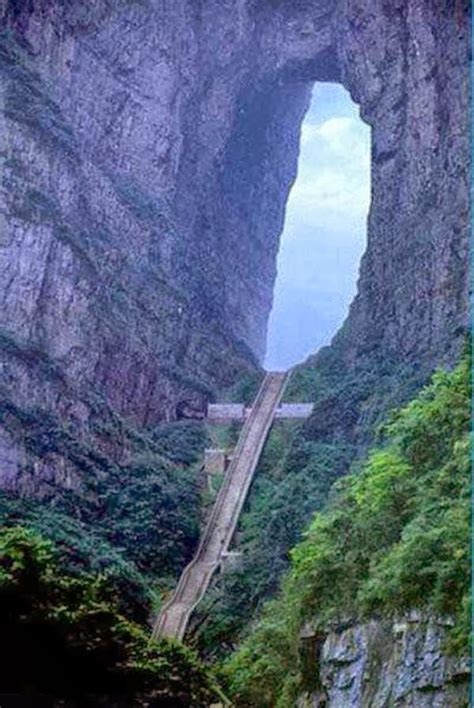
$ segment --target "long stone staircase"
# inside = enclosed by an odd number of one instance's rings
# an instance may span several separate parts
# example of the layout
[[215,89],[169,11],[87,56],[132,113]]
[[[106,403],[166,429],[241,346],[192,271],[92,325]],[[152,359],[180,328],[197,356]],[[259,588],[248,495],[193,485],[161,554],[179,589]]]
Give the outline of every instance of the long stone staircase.
[[247,494],[260,456],[288,377],[288,372],[268,372],[256,398],[250,414],[244,424],[231,462],[228,468],[194,558],[184,570],[172,596],[162,609],[153,628],[153,638],[164,637],[172,637],[182,640],[192,613],[208,588],[212,576],[227,551],[235,531],[238,519]]

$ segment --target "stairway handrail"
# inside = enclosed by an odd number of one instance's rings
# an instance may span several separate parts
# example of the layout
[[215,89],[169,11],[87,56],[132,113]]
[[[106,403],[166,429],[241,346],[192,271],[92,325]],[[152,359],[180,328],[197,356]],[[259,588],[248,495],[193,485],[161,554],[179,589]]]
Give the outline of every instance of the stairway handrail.
[[[167,601],[163,606],[153,628],[152,638],[156,638],[159,630],[159,626],[165,617],[166,613],[169,608],[178,598],[186,581],[188,575],[191,570],[198,561],[205,544],[207,545],[207,536],[211,527],[215,520],[216,512],[216,508],[219,503],[220,498],[224,496],[224,491],[228,488],[233,469],[235,468],[238,455],[242,447],[242,439],[249,429],[254,407],[251,412],[244,422],[232,460],[226,472],[217,497],[207,521],[196,552],[191,560],[183,570],[175,590]],[[262,382],[255,400],[256,403],[265,389],[267,384],[267,380],[268,376],[265,376]]]
[[[183,570],[177,585],[171,596],[163,606],[155,622],[152,633],[152,638],[156,639],[167,617],[168,611],[173,604],[179,601],[194,566],[200,561],[212,538],[217,518],[225,501],[227,493],[232,481],[234,471],[239,461],[239,457],[264,401],[266,392],[275,376],[282,377],[277,399],[272,408],[272,414],[281,399],[290,372],[268,372],[262,382],[249,415],[245,420],[231,461],[206,524],[197,549],[192,559]],[[223,548],[229,545],[235,530],[237,522],[265,441],[273,420],[273,414],[269,416],[258,442],[257,451],[252,464],[253,469],[240,492],[236,507],[233,511],[230,523],[226,525]],[[184,612],[178,627],[177,637],[181,638],[187,625],[188,619],[201,599],[220,560],[220,552],[218,560],[212,563],[208,572],[203,573],[203,578],[197,590],[195,602]]]
[[[251,474],[249,474],[243,487],[240,491],[236,507],[234,508],[230,522],[227,526],[223,548],[227,548],[235,532],[239,517],[250,486],[253,479],[253,475],[259,460],[262,449],[265,443],[269,428],[271,427],[273,420],[273,416],[269,416],[269,419],[260,437],[258,444],[257,453],[254,457],[253,469]],[[204,576],[197,593],[195,601],[184,613],[180,623],[178,636],[182,638],[183,631],[186,627],[191,615],[201,600],[207,588],[215,568],[220,563],[220,559],[213,564],[213,568]],[[288,374],[282,382],[279,397],[280,401],[287,380]],[[273,410],[276,408],[277,402]]]

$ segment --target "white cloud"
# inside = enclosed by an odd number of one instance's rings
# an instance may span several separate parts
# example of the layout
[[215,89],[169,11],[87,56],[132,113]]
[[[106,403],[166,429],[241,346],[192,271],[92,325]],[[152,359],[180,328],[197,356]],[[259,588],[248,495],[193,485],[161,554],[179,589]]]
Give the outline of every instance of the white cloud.
[[320,124],[307,123],[302,125],[301,144],[302,148],[310,151],[323,148],[338,157],[355,159],[366,162],[369,157],[369,147],[368,142],[365,138],[367,129],[359,120],[343,116],[338,116],[329,119]]
[[301,148],[305,148],[308,144],[313,142],[315,138],[319,137],[320,126],[308,123],[303,123],[301,131]]
[[335,117],[327,120],[318,126],[318,133],[325,139],[331,141],[337,140],[349,133],[353,127],[357,125],[355,121],[351,118],[343,116]]
[[356,119],[344,116],[336,116],[319,124],[305,123],[302,129],[302,149],[298,176],[291,193],[288,208],[288,217],[292,218],[294,213],[304,220],[317,218],[319,212],[324,211],[324,219],[328,218],[327,211],[334,211],[333,220],[350,223],[355,215],[359,218],[367,213],[370,198],[369,187],[370,151],[367,128]]
[[351,104],[342,88],[319,84],[313,95],[313,103],[302,127],[301,146],[297,178],[291,192],[287,206],[285,226],[279,255],[275,305],[270,322],[269,337],[269,352],[272,362],[282,361],[285,366],[302,359],[309,349],[314,348],[327,340],[328,332],[335,331],[354,292],[358,263],[365,241],[365,224],[370,198],[370,129],[357,117],[357,108]]
[[303,176],[296,182],[291,193],[287,214],[289,219],[297,218],[306,222],[313,221],[323,218],[327,221],[330,216],[327,212],[333,212],[331,221],[345,224],[350,227],[355,217],[359,219],[364,217],[368,210],[370,195],[367,180],[359,176],[347,174],[342,170],[336,168],[324,167],[315,173]]
[[326,209],[350,209],[355,208],[359,212],[367,212],[369,192],[361,181],[356,182],[339,171],[325,168],[317,174],[301,180],[295,184],[291,194],[292,208],[307,209],[321,208]]

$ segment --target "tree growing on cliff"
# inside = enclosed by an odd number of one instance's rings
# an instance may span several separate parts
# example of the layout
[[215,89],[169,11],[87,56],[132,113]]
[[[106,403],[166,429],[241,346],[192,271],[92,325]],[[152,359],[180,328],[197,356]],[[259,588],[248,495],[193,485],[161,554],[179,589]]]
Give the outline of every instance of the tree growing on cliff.
[[345,478],[337,486],[337,492],[327,510],[316,515],[304,539],[292,552],[292,565],[279,598],[269,603],[259,624],[225,665],[223,672],[236,706],[289,706],[299,690],[315,688],[308,684],[300,652],[299,631],[306,621],[323,634],[348,617],[358,620],[381,615],[396,617],[408,609],[427,608],[439,615],[454,618],[454,624],[449,637],[449,651],[467,654],[469,641],[469,607],[470,585],[469,562],[470,484],[470,362],[466,357],[453,372],[440,371],[434,375],[432,382],[408,405],[396,413],[385,427],[381,444],[370,452],[360,472]]

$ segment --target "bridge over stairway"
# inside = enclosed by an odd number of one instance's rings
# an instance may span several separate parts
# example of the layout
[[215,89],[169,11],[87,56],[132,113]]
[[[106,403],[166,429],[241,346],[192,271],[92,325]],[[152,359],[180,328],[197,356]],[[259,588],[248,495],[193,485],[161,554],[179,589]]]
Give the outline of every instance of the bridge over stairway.
[[248,491],[267,436],[289,375],[288,372],[268,372],[265,378],[249,415],[244,424],[231,462],[226,472],[224,479],[194,558],[184,570],[172,597],[164,606],[156,621],[152,637],[173,637],[182,640],[192,613],[208,588],[211,578],[227,551],[235,531],[238,519]]

